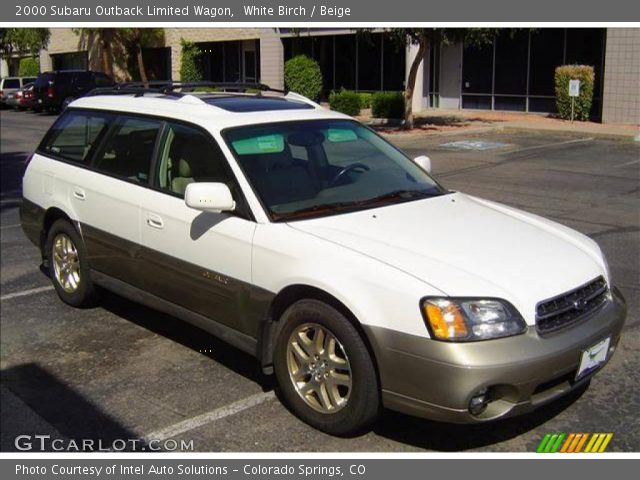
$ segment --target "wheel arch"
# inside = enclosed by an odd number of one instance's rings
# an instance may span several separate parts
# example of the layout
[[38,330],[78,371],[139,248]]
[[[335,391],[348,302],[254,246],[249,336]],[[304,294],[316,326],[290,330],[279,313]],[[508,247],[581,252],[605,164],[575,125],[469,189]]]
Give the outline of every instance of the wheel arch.
[[265,373],[272,373],[273,367],[273,355],[280,328],[280,319],[283,313],[293,304],[304,299],[314,299],[328,304],[344,315],[359,333],[371,357],[379,382],[380,376],[373,341],[362,326],[360,321],[348,306],[334,295],[320,288],[306,284],[295,284],[285,287],[276,294],[269,307],[268,316],[259,333],[258,346],[258,358]]
[[68,221],[78,232],[81,236],[81,231],[76,221],[72,220],[70,216],[58,207],[52,206],[45,211],[40,237],[40,248],[45,258],[46,254],[45,249],[45,244],[49,230],[55,221],[62,219]]

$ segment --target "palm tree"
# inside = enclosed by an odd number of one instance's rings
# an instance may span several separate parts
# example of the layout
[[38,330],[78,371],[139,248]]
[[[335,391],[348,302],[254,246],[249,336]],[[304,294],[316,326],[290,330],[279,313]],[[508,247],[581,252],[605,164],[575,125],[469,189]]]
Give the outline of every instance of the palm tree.
[[120,30],[123,41],[126,45],[128,50],[134,50],[140,78],[143,83],[148,83],[148,78],[144,63],[143,52],[143,48],[164,43],[164,30],[161,28],[125,28]]
[[73,30],[80,38],[80,43],[82,47],[91,47],[94,42],[97,44],[100,55],[102,71],[106,74],[113,78],[114,74],[113,64],[114,60],[113,47],[119,36],[119,29],[107,28],[81,28]]

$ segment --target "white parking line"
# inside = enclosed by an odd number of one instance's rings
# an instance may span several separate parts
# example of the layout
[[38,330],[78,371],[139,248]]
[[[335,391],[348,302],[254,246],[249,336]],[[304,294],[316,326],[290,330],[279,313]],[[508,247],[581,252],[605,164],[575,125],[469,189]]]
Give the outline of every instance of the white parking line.
[[16,228],[21,226],[21,224],[12,224],[8,225],[4,225],[0,226],[0,229],[3,229]]
[[552,143],[537,145],[516,149],[508,153],[518,153],[533,150],[566,145],[574,144],[579,143],[589,142],[594,140],[594,137],[587,137],[583,138],[569,140]]
[[620,164],[614,165],[613,169],[614,168],[622,167],[632,165],[638,163],[640,163],[640,160],[634,160],[632,161]]
[[238,413],[263,403],[275,397],[274,391],[258,393],[219,408],[177,423],[151,433],[142,438],[146,442],[153,440],[160,441],[168,439],[203,426],[218,420]]
[[52,290],[55,288],[50,285],[48,286],[44,286],[12,293],[0,296],[0,301],[3,301],[15,298],[36,294]]

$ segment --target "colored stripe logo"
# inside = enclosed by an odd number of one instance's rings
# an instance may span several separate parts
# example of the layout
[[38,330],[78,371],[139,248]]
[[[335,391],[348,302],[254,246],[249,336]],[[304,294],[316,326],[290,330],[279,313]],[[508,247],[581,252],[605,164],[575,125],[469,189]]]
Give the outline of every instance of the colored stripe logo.
[[613,433],[547,433],[540,443],[536,451],[538,453],[604,453],[613,436]]

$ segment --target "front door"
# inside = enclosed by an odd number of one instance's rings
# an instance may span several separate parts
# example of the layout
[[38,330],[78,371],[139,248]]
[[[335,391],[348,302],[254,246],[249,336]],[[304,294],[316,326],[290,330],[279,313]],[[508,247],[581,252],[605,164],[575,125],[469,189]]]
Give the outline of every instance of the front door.
[[251,294],[251,249],[255,223],[235,214],[201,212],[188,207],[184,204],[184,192],[189,184],[195,182],[225,182],[238,194],[233,175],[222,152],[209,134],[193,126],[167,122],[156,162],[154,188],[145,190],[140,197],[141,207],[142,257],[147,291],[157,296],[247,334],[255,334],[255,327],[248,321],[247,309]]

